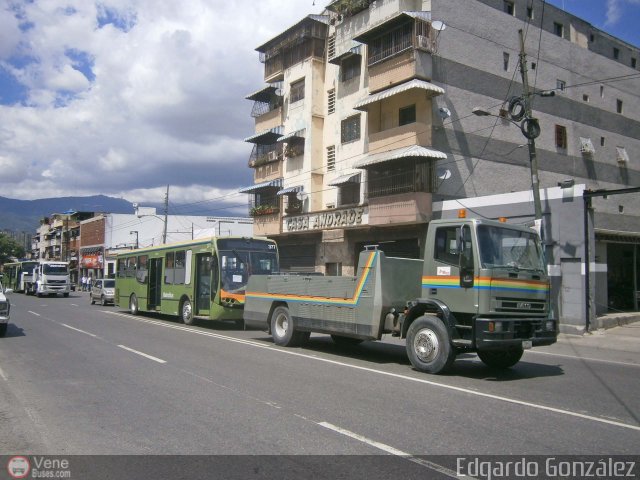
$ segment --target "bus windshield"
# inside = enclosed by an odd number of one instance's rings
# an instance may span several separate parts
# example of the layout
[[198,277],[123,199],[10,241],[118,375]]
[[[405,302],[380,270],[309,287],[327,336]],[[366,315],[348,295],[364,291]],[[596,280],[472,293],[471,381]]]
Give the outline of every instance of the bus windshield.
[[479,225],[478,232],[479,249],[482,268],[507,268],[523,270],[544,271],[544,266],[539,238],[534,232],[528,232],[486,225]]
[[64,275],[68,274],[68,266],[65,264],[44,264],[43,267],[43,273],[46,274],[53,274]]
[[255,239],[219,239],[218,243],[220,267],[221,271],[222,289],[231,293],[238,293],[243,292],[248,281],[249,276],[255,274],[271,274],[279,271],[277,251],[275,243],[270,241]]

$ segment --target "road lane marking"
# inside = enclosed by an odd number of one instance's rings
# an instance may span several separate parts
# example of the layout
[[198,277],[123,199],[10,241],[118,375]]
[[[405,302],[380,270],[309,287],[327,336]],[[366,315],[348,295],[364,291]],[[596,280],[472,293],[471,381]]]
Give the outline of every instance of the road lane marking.
[[30,313],[36,316],[40,317],[41,315],[38,313],[32,311],[28,311],[28,313]]
[[571,355],[563,354],[559,354],[550,352],[536,351],[527,351],[527,354],[535,354],[553,356],[569,358],[580,360],[595,362],[605,363],[635,367],[640,367],[640,364],[636,363],[616,361],[613,360],[599,359],[591,357],[583,357]]
[[65,327],[76,331],[90,336],[96,338],[97,338],[97,335],[93,334],[77,328],[71,326],[63,323],[61,323],[59,324]]
[[166,361],[161,359],[142,352],[133,349],[123,345],[118,345],[118,347],[144,357],[162,364],[167,363]]
[[640,431],[640,426],[625,423],[572,411],[501,396],[446,384],[433,381],[356,365],[289,350],[278,347],[273,344],[267,344],[201,331],[193,328],[176,325],[171,325],[163,322],[139,318],[131,315],[114,312],[108,312],[114,315],[145,323],[189,332],[264,349],[280,353],[309,359],[325,363],[354,369],[393,378],[442,388],[467,394],[504,402],[516,405],[545,411],[628,429]]
[[70,305],[72,306],[76,306],[77,308],[78,304],[71,303]]
[[456,472],[438,464],[425,460],[383,443],[375,441],[363,436],[337,426],[327,422],[316,422],[318,425],[361,442],[390,454],[401,457],[407,460],[428,468],[439,472],[449,477],[456,478],[470,478],[472,477],[460,476]]

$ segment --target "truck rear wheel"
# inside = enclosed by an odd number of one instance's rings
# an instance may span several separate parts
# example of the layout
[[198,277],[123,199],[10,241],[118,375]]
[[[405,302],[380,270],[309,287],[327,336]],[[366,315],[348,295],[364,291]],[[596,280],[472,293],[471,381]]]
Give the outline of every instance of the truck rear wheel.
[[4,337],[7,331],[8,324],[6,323],[2,323],[4,324],[0,324],[0,337]]
[[414,368],[423,372],[436,374],[446,372],[451,366],[455,360],[456,352],[450,342],[448,333],[446,328],[442,321],[436,317],[430,316],[422,316],[414,321],[410,326],[407,333],[406,346],[408,356]]
[[271,333],[275,344],[288,347],[297,346],[309,338],[308,332],[296,332],[291,317],[289,310],[286,306],[279,306],[275,308],[271,317]]
[[477,353],[482,362],[490,367],[500,369],[505,369],[513,366],[519,362],[524,352],[523,348],[515,348],[507,350],[492,350],[478,351]]

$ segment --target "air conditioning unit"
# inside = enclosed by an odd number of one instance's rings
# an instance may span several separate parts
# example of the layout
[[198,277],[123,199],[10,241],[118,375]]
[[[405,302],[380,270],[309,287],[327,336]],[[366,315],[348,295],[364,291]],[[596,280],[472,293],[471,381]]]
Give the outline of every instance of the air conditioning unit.
[[580,137],[581,146],[580,149],[581,153],[585,154],[589,154],[591,155],[595,153],[595,149],[592,142],[590,138],[586,138]]
[[270,151],[269,153],[268,151],[267,157],[269,161],[274,161],[278,160],[278,152],[274,151]]

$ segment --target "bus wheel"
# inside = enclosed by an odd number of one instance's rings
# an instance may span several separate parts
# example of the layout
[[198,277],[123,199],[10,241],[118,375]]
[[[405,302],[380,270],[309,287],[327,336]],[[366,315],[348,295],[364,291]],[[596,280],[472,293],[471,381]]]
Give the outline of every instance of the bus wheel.
[[410,326],[407,333],[406,344],[406,348],[408,356],[414,368],[420,371],[433,374],[442,373],[449,369],[455,359],[456,353],[449,340],[449,336],[446,327],[439,318],[431,316],[422,316],[414,321]]
[[181,318],[184,324],[189,325],[193,325],[194,323],[193,311],[191,303],[189,300],[184,300],[182,304],[181,311]]
[[505,369],[513,366],[519,362],[524,352],[522,348],[514,348],[514,349],[502,351],[494,351],[490,350],[477,352],[479,358],[486,365],[492,368],[501,369]]
[[135,294],[132,294],[130,298],[129,305],[129,310],[132,315],[137,315],[139,311],[138,306],[138,302],[137,298]]

